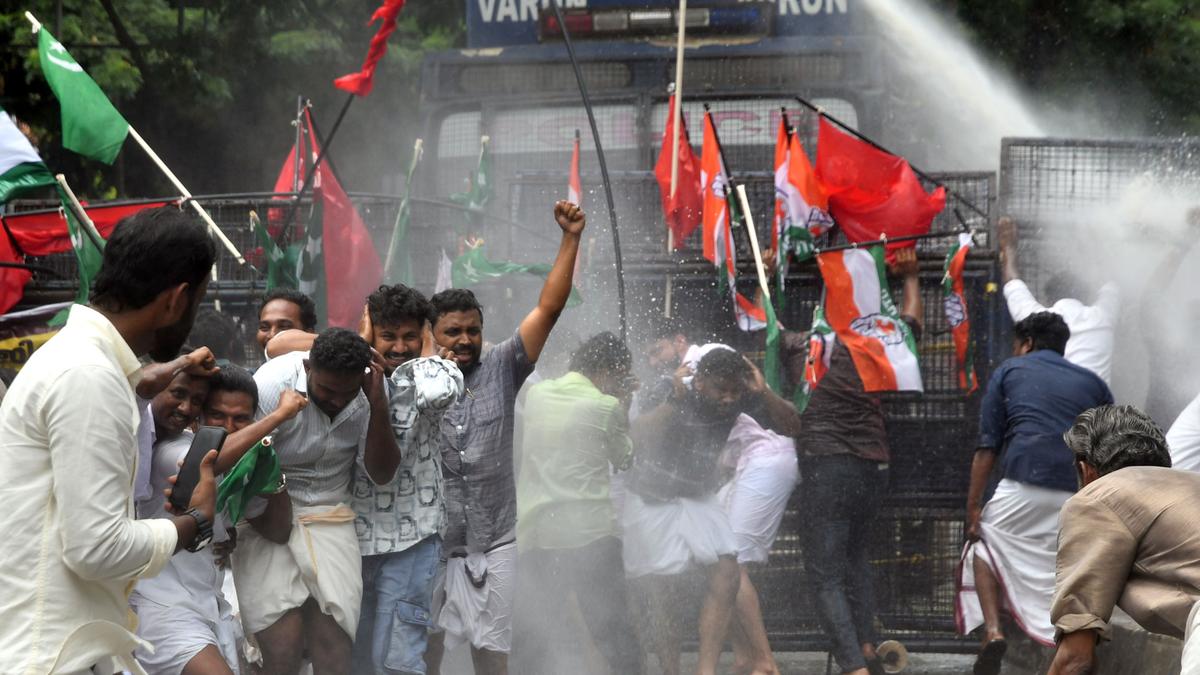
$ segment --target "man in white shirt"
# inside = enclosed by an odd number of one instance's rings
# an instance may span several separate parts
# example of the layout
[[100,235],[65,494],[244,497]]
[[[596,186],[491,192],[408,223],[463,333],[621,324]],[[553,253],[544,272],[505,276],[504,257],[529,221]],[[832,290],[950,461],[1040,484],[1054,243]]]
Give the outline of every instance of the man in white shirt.
[[1004,294],[1012,320],[1016,323],[1035,313],[1049,311],[1062,316],[1071,332],[1064,356],[1067,361],[1088,369],[1095,373],[1111,386],[1114,333],[1120,307],[1120,293],[1115,283],[1109,282],[1101,287],[1093,304],[1085,305],[1082,300],[1070,296],[1077,293],[1070,275],[1066,272],[1053,276],[1046,284],[1046,292],[1059,299],[1049,307],[1043,306],[1019,277],[1017,258],[1018,233],[1016,223],[1010,218],[1002,217],[997,224],[997,234],[1000,250]]
[[[372,480],[381,485],[391,480],[401,459],[391,427],[382,366],[373,362],[370,347],[359,335],[341,328],[329,328],[318,336],[309,352],[292,352],[266,362],[254,375],[258,390],[258,418],[268,417],[289,389],[305,394],[310,402],[294,418],[277,426],[272,443],[284,473],[292,509],[292,525],[286,543],[277,543],[249,523],[238,524],[238,545],[231,557],[244,628],[259,643],[266,672],[296,672],[306,648],[315,672],[347,672],[350,666],[352,638],[356,633],[362,594],[361,561],[351,507],[351,481],[355,463],[361,463]],[[263,514],[251,502],[245,515],[252,520]]]
[[189,332],[215,258],[215,247],[204,224],[189,212],[171,206],[141,212],[119,223],[107,243],[100,271],[93,283],[91,304],[73,306],[66,326],[29,359],[0,407],[0,462],[5,468],[5,482],[0,494],[0,542],[0,617],[0,673],[144,672],[131,656],[138,644],[127,599],[135,579],[157,575],[176,550],[205,542],[213,517],[215,490],[212,473],[213,452],[206,458],[187,513],[167,519],[135,520],[132,493],[137,457],[138,412],[133,388],[139,377],[141,353],[166,362],[177,354]]

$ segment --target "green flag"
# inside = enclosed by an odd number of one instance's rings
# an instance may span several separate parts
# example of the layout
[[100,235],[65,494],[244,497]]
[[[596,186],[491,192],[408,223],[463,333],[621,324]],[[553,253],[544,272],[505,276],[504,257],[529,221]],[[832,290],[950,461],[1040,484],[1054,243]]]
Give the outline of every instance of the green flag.
[[422,154],[422,140],[417,139],[406,177],[406,193],[400,205],[386,258],[384,278],[390,283],[402,283],[409,286],[413,285],[410,249],[407,238],[411,218],[411,200],[414,174]]
[[266,288],[268,292],[278,287],[297,288],[299,284],[296,276],[299,247],[295,245],[289,246],[286,251],[275,242],[267,229],[261,222],[256,212],[250,211],[251,228],[258,244],[263,250],[263,255],[266,262]]
[[28,192],[55,185],[55,179],[29,141],[4,110],[0,107],[0,205]]
[[[520,273],[527,273],[546,278],[553,267],[549,264],[522,264],[506,261],[496,262],[486,259],[482,242],[469,249],[452,262],[451,273],[454,288],[465,288],[487,280],[496,279],[509,274]],[[573,286],[566,306],[573,307],[582,303],[582,298],[577,289]]]
[[235,524],[240,521],[250,499],[256,496],[274,493],[279,487],[281,480],[281,473],[278,458],[271,446],[271,438],[267,437],[255,444],[223,477],[218,487],[216,507],[218,511],[225,510],[229,516],[231,522]]
[[326,288],[326,280],[323,249],[323,199],[313,198],[311,216],[305,230],[305,242],[297,257],[297,273],[298,289],[315,301],[319,326],[327,325],[328,315]]
[[780,357],[780,346],[781,332],[773,306],[773,301],[764,297],[763,302],[766,319],[766,345],[764,363],[764,377],[769,388],[777,394],[782,394],[781,368]]
[[466,217],[468,229],[473,226],[475,213],[483,210],[490,201],[494,193],[490,173],[490,167],[491,163],[489,149],[490,140],[488,136],[483,136],[476,168],[469,178],[469,187],[467,191],[450,195],[450,200],[463,206],[467,209]]
[[44,26],[39,30],[38,47],[42,72],[60,103],[64,148],[111,165],[129,133],[129,124],[113,106],[104,93],[67,51]]

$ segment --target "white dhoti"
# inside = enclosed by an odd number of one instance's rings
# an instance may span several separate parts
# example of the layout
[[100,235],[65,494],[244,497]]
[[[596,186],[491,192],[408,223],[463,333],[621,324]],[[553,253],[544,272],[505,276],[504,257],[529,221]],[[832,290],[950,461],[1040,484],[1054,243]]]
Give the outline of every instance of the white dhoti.
[[465,556],[452,556],[448,559],[439,587],[442,603],[437,612],[436,625],[445,632],[445,648],[450,651],[465,642],[475,648],[504,653],[511,653],[515,571],[517,550],[515,541],[504,544],[484,553],[472,553]]
[[974,561],[977,556],[991,569],[999,583],[1003,603],[1019,627],[1035,641],[1047,646],[1054,646],[1054,630],[1050,617],[1050,608],[1054,592],[1059,513],[1072,493],[1003,479],[981,514],[980,540],[964,547],[956,605],[956,618],[960,632],[966,634],[983,624],[983,615],[975,589]]
[[357,538],[353,522],[355,514],[347,505],[340,504],[334,507],[294,507],[293,527],[287,545],[275,544],[262,537],[246,521],[238,525],[238,545],[232,556],[234,578],[242,621],[247,637],[268,628],[288,611],[300,607],[310,596],[352,639],[356,634],[362,595],[362,570]]
[[737,557],[739,563],[765,563],[779,530],[788,501],[799,478],[798,463],[794,440],[762,428],[749,416],[741,414],[731,432],[727,443],[728,461],[735,464],[735,476],[718,492],[718,499],[728,515],[738,546]]
[[635,578],[648,575],[678,575],[696,566],[714,565],[720,556],[735,556],[739,547],[727,515],[714,494],[698,499],[681,498],[661,502],[647,501],[631,490],[625,496],[623,557],[627,578]]

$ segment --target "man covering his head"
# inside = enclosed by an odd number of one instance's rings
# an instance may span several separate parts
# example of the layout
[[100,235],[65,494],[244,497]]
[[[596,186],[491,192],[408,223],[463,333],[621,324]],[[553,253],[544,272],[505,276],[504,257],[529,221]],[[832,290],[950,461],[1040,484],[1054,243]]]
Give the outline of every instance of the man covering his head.
[[[329,328],[318,336],[309,352],[291,352],[268,362],[254,374],[259,396],[257,417],[271,417],[287,391],[294,390],[306,396],[309,403],[275,429],[273,446],[284,474],[294,520],[286,544],[276,543],[248,523],[238,525],[238,546],[233,556],[234,575],[245,628],[254,635],[261,648],[265,667],[271,672],[295,672],[305,648],[316,672],[343,672],[349,669],[352,640],[357,628],[362,590],[361,563],[351,507],[351,481],[355,464],[360,463],[374,482],[381,484],[390,481],[401,458],[391,430],[382,367],[372,362],[370,346],[359,335],[341,328]],[[252,506],[246,509],[251,520],[263,514]]]
[[[1146,630],[1181,638],[1188,632],[1189,616],[1200,597],[1200,537],[1196,537],[1196,523],[1200,521],[1200,474],[1172,469],[1170,454],[1162,432],[1147,415],[1135,407],[1107,405],[1082,412],[1064,438],[1072,453],[1082,489],[1067,501],[1060,515],[1055,592],[1051,612],[1059,646],[1049,674],[1058,675],[1093,672],[1097,640],[1109,637],[1109,623],[1114,606],[1119,606]],[[1200,672],[1200,657],[1189,643],[1184,652],[1184,673]]]

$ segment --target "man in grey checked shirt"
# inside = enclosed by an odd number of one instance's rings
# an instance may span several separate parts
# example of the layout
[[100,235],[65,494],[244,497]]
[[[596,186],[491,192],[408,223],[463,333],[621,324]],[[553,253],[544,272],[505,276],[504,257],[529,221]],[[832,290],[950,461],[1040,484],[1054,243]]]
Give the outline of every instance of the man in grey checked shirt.
[[436,624],[445,631],[430,638],[427,659],[430,673],[439,673],[444,638],[451,648],[463,641],[470,642],[476,675],[506,675],[511,636],[515,562],[516,491],[513,470],[513,419],[517,392],[528,377],[568,299],[585,216],[576,204],[560,200],[554,207],[555,218],[562,231],[560,247],[535,308],[522,321],[515,335],[482,354],[482,309],[472,292],[460,288],[433,295],[433,334],[439,345],[450,350],[464,376],[466,393],[442,418],[442,460],[448,521],[443,543],[448,558],[443,585],[444,601]]
[[369,297],[361,331],[381,356],[386,369],[391,425],[403,458],[394,479],[385,485],[375,485],[362,466],[356,468],[353,489],[356,533],[362,558],[363,602],[355,645],[355,672],[425,674],[424,660],[434,587],[441,554],[441,535],[445,522],[440,449],[442,413],[463,394],[463,377],[456,364],[442,357],[450,353],[436,347],[427,323],[431,307],[421,293],[401,284],[382,286]]

